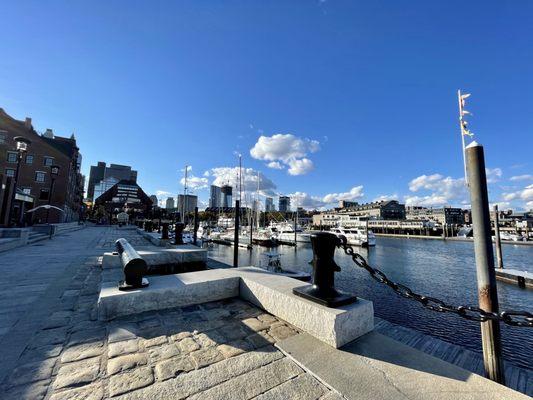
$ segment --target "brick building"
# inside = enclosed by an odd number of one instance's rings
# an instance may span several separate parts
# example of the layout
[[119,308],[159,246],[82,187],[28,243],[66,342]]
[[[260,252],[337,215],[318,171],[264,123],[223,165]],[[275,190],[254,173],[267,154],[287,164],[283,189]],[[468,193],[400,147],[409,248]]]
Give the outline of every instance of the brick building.
[[[18,176],[16,197],[12,209],[11,217],[12,223],[30,224],[40,222],[46,222],[47,212],[44,208],[31,213],[26,213],[29,209],[48,204],[60,208],[63,212],[53,209],[48,212],[48,219],[50,223],[78,221],[83,212],[83,192],[84,178],[80,171],[82,158],[73,135],[69,138],[57,136],[49,129],[43,134],[38,134],[33,128],[30,117],[23,121],[16,120],[0,108],[0,225],[7,226],[11,202],[14,179],[17,169],[18,154],[14,137],[20,136],[30,141],[27,151],[23,153]],[[52,189],[51,166],[59,166],[58,174],[54,179],[54,184]]]

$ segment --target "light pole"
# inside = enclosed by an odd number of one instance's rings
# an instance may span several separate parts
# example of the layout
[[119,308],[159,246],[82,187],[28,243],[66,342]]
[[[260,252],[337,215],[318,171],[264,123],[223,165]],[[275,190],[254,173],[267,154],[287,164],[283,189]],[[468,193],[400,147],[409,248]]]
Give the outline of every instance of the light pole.
[[[57,177],[59,173],[60,167],[56,165],[51,165],[50,168],[51,183],[50,186],[48,200],[48,205],[51,205],[51,201],[54,187],[55,180]],[[50,208],[47,208],[46,221],[47,225],[49,222],[49,214]]]
[[[9,210],[8,225],[12,227],[11,217],[12,219],[12,212],[14,208],[14,204],[16,195],[17,184],[19,175],[20,166],[23,155],[27,150],[30,143],[31,145],[31,141],[21,136],[15,136],[14,139],[16,143],[16,149],[18,153],[17,156],[17,165],[14,180],[13,190]],[[21,210],[22,213],[22,207]]]

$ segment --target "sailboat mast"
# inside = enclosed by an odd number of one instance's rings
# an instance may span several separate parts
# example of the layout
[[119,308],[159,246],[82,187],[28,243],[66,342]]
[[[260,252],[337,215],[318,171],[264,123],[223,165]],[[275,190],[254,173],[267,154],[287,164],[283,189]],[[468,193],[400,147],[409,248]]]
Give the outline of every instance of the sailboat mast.
[[188,169],[188,165],[186,165],[185,168],[184,187],[184,196],[182,204],[182,222],[185,223],[185,216],[187,197],[187,187]]
[[260,222],[260,207],[259,194],[260,180],[259,170],[257,173],[257,182],[256,201],[256,226],[257,230],[259,230]]

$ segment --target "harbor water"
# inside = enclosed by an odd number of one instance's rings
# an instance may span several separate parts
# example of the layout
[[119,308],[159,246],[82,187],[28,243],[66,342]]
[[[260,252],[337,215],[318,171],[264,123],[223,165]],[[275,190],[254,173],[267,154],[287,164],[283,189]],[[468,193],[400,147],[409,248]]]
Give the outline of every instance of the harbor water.
[[[455,305],[478,305],[473,242],[378,237],[376,246],[370,249],[356,248],[358,252],[366,258],[370,265],[380,268],[390,279],[409,286],[415,292],[440,299]],[[373,301],[376,316],[481,353],[480,327],[478,322],[469,321],[452,314],[436,312],[424,309],[419,303],[398,296],[389,288],[373,280],[366,271],[358,267],[339,249],[334,257],[342,270],[336,276],[336,287]],[[282,267],[310,272],[312,268],[309,262],[312,258],[311,245],[299,244],[297,248],[286,246],[280,246],[274,249],[255,246],[253,250],[239,249],[239,266],[266,265],[266,257],[262,254],[268,251],[281,253]],[[533,369],[533,328],[514,327],[502,324],[503,357],[518,367]],[[521,289],[516,285],[498,282],[500,310],[520,310],[533,311],[533,290]],[[533,246],[503,245],[504,267],[533,272]],[[210,245],[209,256],[219,261],[233,264],[233,247],[218,245]]]

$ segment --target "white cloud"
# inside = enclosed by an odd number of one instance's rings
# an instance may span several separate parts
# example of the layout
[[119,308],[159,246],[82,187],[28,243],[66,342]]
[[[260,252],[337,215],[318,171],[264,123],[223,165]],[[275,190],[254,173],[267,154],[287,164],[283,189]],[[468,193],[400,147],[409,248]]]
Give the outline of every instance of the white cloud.
[[[259,179],[258,177],[258,172],[251,168],[242,168],[243,182],[243,190],[250,192],[255,192],[257,189],[259,180],[259,191],[264,195],[272,196],[276,195],[276,186],[273,181],[266,177],[263,173],[259,172]],[[239,167],[219,167],[211,169],[210,173],[214,180],[212,184],[217,186],[228,185],[232,186],[236,192],[238,189],[238,183]],[[236,193],[235,192],[233,198],[235,198]]]
[[449,204],[448,198],[446,196],[435,194],[424,196],[405,196],[404,199],[406,206],[412,206],[414,205],[427,207],[436,206],[443,206]]
[[288,173],[292,175],[301,175],[307,173],[313,169],[313,163],[307,156],[320,150],[320,144],[318,141],[305,138],[301,138],[291,134],[275,134],[270,137],[261,135],[250,151],[252,157],[259,160],[268,161],[267,167],[279,169],[282,164],[289,167]]
[[333,206],[337,206],[338,201],[343,200],[354,201],[359,199],[364,196],[362,185],[351,188],[348,192],[334,193],[327,194],[321,197],[319,196],[311,195],[305,192],[296,192],[288,195],[291,199],[291,203],[292,207],[302,207],[306,209],[313,209],[324,210]]
[[456,179],[451,177],[445,177],[440,174],[434,174],[430,175],[422,175],[410,181],[409,188],[413,192],[426,192],[419,195],[408,195],[404,197],[405,205],[436,206],[441,206],[450,204],[451,202],[462,203],[466,201],[468,194],[464,182],[464,178],[460,178]]
[[328,194],[323,197],[323,201],[326,203],[332,203],[336,202],[340,200],[354,201],[359,199],[364,196],[363,189],[363,185],[358,186],[354,187],[347,192],[341,193],[334,193]]
[[527,186],[523,189],[518,191],[506,193],[503,193],[502,198],[506,201],[518,200],[522,200],[528,202],[533,200],[533,184]]
[[205,177],[209,177],[210,175],[210,173],[207,169],[205,172],[204,170],[203,176]]
[[284,167],[280,162],[276,161],[272,161],[267,164],[267,167],[274,169],[283,169]]
[[172,193],[167,191],[161,190],[157,190],[155,194],[158,199],[161,197],[168,197],[173,195]]
[[501,201],[500,202],[490,203],[489,206],[491,209],[496,205],[497,205],[499,210],[505,210],[511,208],[511,202]]
[[501,169],[499,168],[495,168],[491,169],[486,167],[486,171],[487,183],[494,183],[499,181],[503,174]]
[[512,181],[532,180],[533,180],[533,175],[528,174],[524,174],[524,175],[513,176],[509,179]]
[[314,167],[313,163],[310,159],[306,158],[302,158],[304,159],[297,159],[291,160],[288,162],[289,166],[288,172],[289,174],[294,176],[299,175],[303,175],[309,172],[314,169]]
[[525,207],[526,205],[526,209],[531,210],[533,210],[533,201],[530,201],[526,202]]
[[372,201],[374,202],[385,201],[394,200],[398,200],[399,196],[396,194],[393,194],[389,195],[380,195],[373,199]]
[[438,183],[443,179],[443,176],[439,174],[427,175],[424,174],[410,181],[409,185],[409,189],[414,192],[422,189],[426,189],[430,190],[438,187]]
[[291,199],[291,205],[293,208],[300,207],[307,209],[323,209],[327,204],[318,196],[313,196],[308,194],[304,192],[296,192],[288,195]]
[[[205,177],[197,177],[193,175],[191,175],[187,177],[187,185],[189,189],[198,190],[204,189],[207,188],[208,184],[208,179]],[[185,185],[185,177],[182,177],[180,181],[181,185]]]

